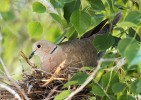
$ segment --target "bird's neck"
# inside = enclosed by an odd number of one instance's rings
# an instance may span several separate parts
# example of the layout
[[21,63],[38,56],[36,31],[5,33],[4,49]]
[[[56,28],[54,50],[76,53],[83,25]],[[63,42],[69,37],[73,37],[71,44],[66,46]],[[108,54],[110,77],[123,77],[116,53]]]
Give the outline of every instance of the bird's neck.
[[61,47],[57,45],[55,46],[53,47],[55,48],[52,48],[49,54],[49,55],[53,56],[59,54],[63,52]]
[[57,45],[54,45],[51,49],[49,53],[47,54],[43,54],[43,56],[40,56],[41,61],[43,61],[50,58],[55,58],[53,57],[57,58],[61,55],[65,56],[64,55],[61,47]]
[[55,45],[53,46],[52,47],[50,51],[50,54],[53,54],[59,47],[57,45]]

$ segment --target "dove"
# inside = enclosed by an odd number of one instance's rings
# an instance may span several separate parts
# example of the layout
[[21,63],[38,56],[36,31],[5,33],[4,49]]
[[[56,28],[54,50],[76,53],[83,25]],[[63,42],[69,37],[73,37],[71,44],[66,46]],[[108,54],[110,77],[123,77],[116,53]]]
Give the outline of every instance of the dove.
[[118,21],[119,21],[121,16],[121,12],[116,15],[111,23],[107,23],[108,19],[106,19],[103,21],[101,23],[91,30],[87,32],[82,36],[81,35],[80,39],[75,39],[60,43],[61,44],[55,44],[50,42],[46,40],[40,40],[34,43],[32,48],[33,50],[29,58],[30,60],[34,54],[35,55],[39,56],[41,63],[41,69],[47,72],[51,72],[55,70],[58,65],[65,60],[65,63],[63,68],[67,68],[78,69],[84,66],[96,66],[97,64],[98,55],[97,51],[92,42],[96,35],[104,34],[112,29],[114,25],[116,25]]

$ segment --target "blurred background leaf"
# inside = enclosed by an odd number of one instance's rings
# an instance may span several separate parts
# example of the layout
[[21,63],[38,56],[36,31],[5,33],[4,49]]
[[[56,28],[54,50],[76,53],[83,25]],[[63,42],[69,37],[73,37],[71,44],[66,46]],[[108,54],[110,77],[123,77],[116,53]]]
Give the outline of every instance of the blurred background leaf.
[[1,12],[5,12],[9,10],[10,2],[10,0],[0,0],[0,10]]
[[43,31],[43,29],[40,23],[38,22],[30,22],[28,25],[28,30],[30,37],[35,38],[36,38],[40,37]]
[[46,11],[46,7],[42,4],[39,2],[35,2],[32,4],[32,8],[34,12],[40,13],[44,13]]

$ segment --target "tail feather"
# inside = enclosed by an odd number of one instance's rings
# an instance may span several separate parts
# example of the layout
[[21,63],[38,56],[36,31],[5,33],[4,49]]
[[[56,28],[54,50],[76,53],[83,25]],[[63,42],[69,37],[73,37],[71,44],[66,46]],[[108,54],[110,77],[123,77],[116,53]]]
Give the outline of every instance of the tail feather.
[[82,36],[81,37],[80,39],[84,38],[88,38],[88,37],[92,36],[92,35],[97,33],[101,30],[108,20],[108,18],[102,21],[102,22],[92,29],[87,32]]
[[[94,35],[94,34],[103,34],[103,33],[106,33],[109,32],[113,30],[113,28],[119,21],[122,15],[122,12],[121,11],[117,13],[111,23],[107,23],[108,19],[103,20],[102,22],[95,27],[89,31],[85,33],[83,36],[82,35],[80,39],[83,39],[83,38],[88,38]],[[107,23],[107,24],[106,23]]]

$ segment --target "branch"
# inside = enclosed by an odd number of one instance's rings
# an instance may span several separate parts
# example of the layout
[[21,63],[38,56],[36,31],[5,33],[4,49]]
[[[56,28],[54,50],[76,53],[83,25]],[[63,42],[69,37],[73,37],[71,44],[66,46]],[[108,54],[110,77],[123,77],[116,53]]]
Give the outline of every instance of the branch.
[[45,99],[42,100],[50,100],[52,95],[52,93],[53,95],[55,91],[56,93],[57,86],[53,88]]
[[20,50],[20,54],[29,65],[30,66],[33,68],[37,66],[36,65],[30,62],[29,58],[27,58],[25,54],[21,51]]
[[0,56],[0,63],[1,63],[6,75],[7,75],[8,78],[17,89],[19,90],[26,100],[30,100],[29,99],[25,93],[23,89],[21,89],[21,87],[13,80],[8,71],[2,59],[1,58]]
[[[15,99],[22,100],[22,99],[16,91],[12,89],[8,86],[4,84],[0,84],[0,87],[8,91],[12,94],[14,95]],[[9,99],[10,99],[10,98],[9,97]],[[12,98],[11,97],[11,99],[12,99]]]
[[58,13],[54,8],[51,3],[47,0],[38,0],[39,2],[43,4],[50,13],[54,13],[58,15]]
[[65,100],[69,100],[75,95],[79,92],[82,91],[85,86],[93,80],[99,70],[102,63],[103,62],[114,61],[118,61],[115,67],[122,66],[125,62],[124,58],[120,59],[119,60],[117,59],[101,59],[98,61],[98,65],[97,66],[95,70],[94,68],[94,70],[91,74],[86,80],[83,84],[70,94]]

